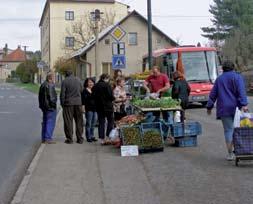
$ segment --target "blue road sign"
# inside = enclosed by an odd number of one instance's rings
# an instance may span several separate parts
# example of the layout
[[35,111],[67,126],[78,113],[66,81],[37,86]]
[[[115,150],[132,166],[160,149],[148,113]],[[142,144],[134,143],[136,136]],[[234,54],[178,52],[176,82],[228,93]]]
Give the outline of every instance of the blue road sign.
[[112,68],[115,69],[125,69],[126,67],[126,56],[124,55],[113,55],[112,60]]

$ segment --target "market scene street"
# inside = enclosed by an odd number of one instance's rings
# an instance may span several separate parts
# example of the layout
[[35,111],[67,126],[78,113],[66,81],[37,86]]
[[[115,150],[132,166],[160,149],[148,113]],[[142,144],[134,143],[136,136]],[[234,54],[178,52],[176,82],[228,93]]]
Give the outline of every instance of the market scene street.
[[143,155],[137,158],[119,158],[118,151],[111,147],[102,147],[97,144],[80,146],[76,144],[70,147],[63,143],[64,139],[62,133],[61,126],[56,128],[57,142],[56,146],[47,146],[41,158],[37,169],[33,175],[24,197],[24,203],[28,204],[39,203],[37,204],[50,203],[60,204],[75,203],[117,204],[119,203],[130,204],[134,203],[161,204],[187,204],[191,203],[198,204],[218,204],[227,203],[236,204],[240,203],[249,204],[253,203],[253,185],[251,179],[249,179],[252,175],[252,164],[248,163],[242,164],[240,168],[235,168],[234,162],[227,162],[220,156],[225,154],[222,134],[223,133],[221,124],[212,117],[207,117],[204,109],[197,108],[187,111],[190,119],[201,121],[204,134],[199,137],[199,144],[197,148],[180,149],[173,147],[166,147],[164,152],[160,153]]
[[252,180],[253,154],[253,0],[176,0],[38,0],[34,1],[0,0],[0,173],[0,204],[253,204],[253,184]]

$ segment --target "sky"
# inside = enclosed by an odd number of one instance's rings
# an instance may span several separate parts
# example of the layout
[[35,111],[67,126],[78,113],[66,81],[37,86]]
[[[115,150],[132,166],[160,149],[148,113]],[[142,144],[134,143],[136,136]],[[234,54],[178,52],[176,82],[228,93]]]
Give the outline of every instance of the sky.
[[[199,42],[203,45],[209,41],[201,36],[202,31],[200,27],[212,25],[210,20],[211,16],[208,10],[213,1],[214,0],[152,0],[152,5],[153,23],[175,41],[179,41],[180,44],[189,45],[195,45]],[[24,46],[28,46],[28,50],[40,50],[40,35],[39,22],[44,6],[46,0],[0,0],[0,48],[4,47],[5,43],[8,43],[9,48],[14,49],[19,45]],[[136,10],[146,17],[146,6],[147,0],[118,0],[131,6],[131,10]]]

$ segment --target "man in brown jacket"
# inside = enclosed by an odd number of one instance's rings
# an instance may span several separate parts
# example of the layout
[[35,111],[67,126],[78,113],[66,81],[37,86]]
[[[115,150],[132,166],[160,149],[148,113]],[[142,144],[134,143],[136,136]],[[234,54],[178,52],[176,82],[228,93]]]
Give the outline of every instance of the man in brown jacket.
[[73,75],[72,71],[67,71],[65,80],[62,82],[61,89],[60,99],[63,110],[64,130],[66,138],[65,143],[70,144],[74,143],[73,142],[73,119],[74,119],[76,127],[76,131],[77,143],[82,144],[83,142],[83,122],[82,103],[81,96],[83,88],[81,83],[79,79]]

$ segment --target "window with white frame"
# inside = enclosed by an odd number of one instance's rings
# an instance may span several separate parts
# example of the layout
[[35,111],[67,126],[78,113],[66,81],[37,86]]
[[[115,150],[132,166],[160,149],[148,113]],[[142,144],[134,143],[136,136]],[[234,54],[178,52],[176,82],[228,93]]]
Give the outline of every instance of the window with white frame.
[[65,46],[68,47],[74,47],[74,37],[66,37],[65,40]]
[[138,37],[137,33],[136,32],[132,32],[128,34],[128,44],[131,45],[137,45],[138,41],[137,37]]
[[74,18],[74,11],[65,11],[65,20],[72,20],[73,22]]

